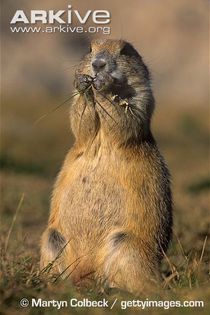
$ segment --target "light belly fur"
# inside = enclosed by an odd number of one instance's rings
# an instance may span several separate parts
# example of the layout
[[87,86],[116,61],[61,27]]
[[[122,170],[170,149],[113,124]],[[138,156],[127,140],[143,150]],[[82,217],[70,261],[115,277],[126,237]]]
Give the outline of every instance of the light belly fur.
[[65,189],[62,196],[60,206],[60,215],[63,219],[62,230],[66,239],[69,240],[73,239],[73,243],[80,244],[85,247],[90,246],[92,242],[102,241],[113,228],[117,228],[122,226],[125,219],[125,192],[124,190],[117,181],[110,177],[108,169],[100,169],[100,161],[96,167],[87,166],[81,169],[78,175]]

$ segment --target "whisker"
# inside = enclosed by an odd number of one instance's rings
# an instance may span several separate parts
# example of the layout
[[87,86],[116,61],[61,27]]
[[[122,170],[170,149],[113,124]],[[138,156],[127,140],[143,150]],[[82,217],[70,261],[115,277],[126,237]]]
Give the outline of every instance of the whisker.
[[109,104],[112,104],[116,110],[119,115],[119,111],[117,106],[116,105],[118,104],[116,104],[110,99],[105,95],[103,94],[99,91],[97,92],[103,97],[111,103]]
[[34,125],[37,125],[38,123],[49,115],[56,111],[58,109],[62,106],[68,102],[74,97],[78,95],[79,94],[78,92],[74,94],[63,102],[57,106],[47,113],[38,118],[34,123]]
[[113,105],[115,105],[115,103],[113,103],[111,99],[110,99],[105,95],[98,90],[97,92],[103,97],[107,100]]
[[84,107],[81,114],[80,118],[79,127],[79,133],[80,135],[81,127],[82,119],[87,106],[87,101],[85,93],[84,94],[85,98],[85,102]]
[[107,111],[98,101],[95,97],[96,104],[97,103],[106,114],[117,124],[117,122],[115,120]]
[[146,91],[144,92],[151,91],[151,88],[149,87],[141,86],[143,87],[139,86],[139,84],[134,85],[136,84],[132,84],[133,89],[134,88],[137,88],[139,92],[140,91],[142,92]]
[[80,117],[79,128],[79,132],[80,134],[82,120],[84,113],[87,107],[88,102],[86,93],[93,87],[91,85],[87,87],[83,94],[85,99],[85,104]]
[[[133,107],[133,109],[131,106],[130,111],[130,113],[131,111],[133,115],[136,119],[140,120],[138,119],[145,119],[146,118],[145,115],[144,111],[138,108],[139,109],[137,109]],[[139,116],[135,113],[136,111],[139,115]]]
[[131,114],[132,115],[135,117],[135,115],[132,109],[130,108],[132,107],[128,107],[128,110]]
[[111,126],[108,120],[107,121],[107,117],[105,116],[103,111],[102,110],[101,114],[104,119],[110,128],[111,128]]

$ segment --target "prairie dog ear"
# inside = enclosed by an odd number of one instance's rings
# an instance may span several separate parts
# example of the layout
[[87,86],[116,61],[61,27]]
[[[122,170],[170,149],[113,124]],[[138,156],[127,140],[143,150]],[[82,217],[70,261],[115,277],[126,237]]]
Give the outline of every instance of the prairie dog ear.
[[137,51],[131,44],[126,42],[122,49],[121,48],[120,54],[123,55],[130,57],[134,57],[142,59],[141,58],[141,57]]
[[96,40],[92,40],[90,45],[90,49],[93,53],[95,50],[96,43],[97,41]]

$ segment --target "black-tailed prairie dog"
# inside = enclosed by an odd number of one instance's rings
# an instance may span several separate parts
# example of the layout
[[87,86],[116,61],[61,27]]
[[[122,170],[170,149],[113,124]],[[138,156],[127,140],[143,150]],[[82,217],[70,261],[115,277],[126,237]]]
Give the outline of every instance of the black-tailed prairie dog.
[[79,283],[86,278],[91,277],[109,287],[115,287],[137,294],[143,291],[146,285],[158,281],[160,272],[160,262],[171,238],[172,224],[172,206],[169,175],[168,169],[158,149],[150,129],[150,122],[154,107],[154,100],[151,88],[149,72],[141,57],[132,45],[122,40],[108,40],[93,40],[90,52],[79,64],[75,74],[75,86],[78,93],[74,98],[70,111],[71,127],[75,137],[75,143],[67,155],[54,187],[50,216],[47,228],[42,236],[41,249],[41,268],[54,261],[52,272],[62,272],[66,269],[64,274],[70,277],[73,283]]

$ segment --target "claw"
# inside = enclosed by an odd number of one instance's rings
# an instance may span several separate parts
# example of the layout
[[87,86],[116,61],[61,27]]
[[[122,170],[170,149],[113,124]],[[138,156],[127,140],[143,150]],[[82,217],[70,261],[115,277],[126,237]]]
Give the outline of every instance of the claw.
[[90,87],[93,82],[93,78],[91,76],[84,74],[78,74],[77,76],[76,74],[75,81],[75,87],[76,87],[78,91],[82,93],[84,91],[89,87]]
[[111,100],[115,102],[119,102],[120,100],[119,96],[117,95],[113,95],[111,98]]
[[128,100],[120,100],[120,101],[119,105],[122,106],[127,106],[125,107],[129,106],[129,104]]
[[111,100],[115,102],[118,102],[119,105],[125,107],[125,113],[127,113],[130,108],[130,105],[128,99],[122,99],[117,95],[113,95],[112,97],[111,95]]

